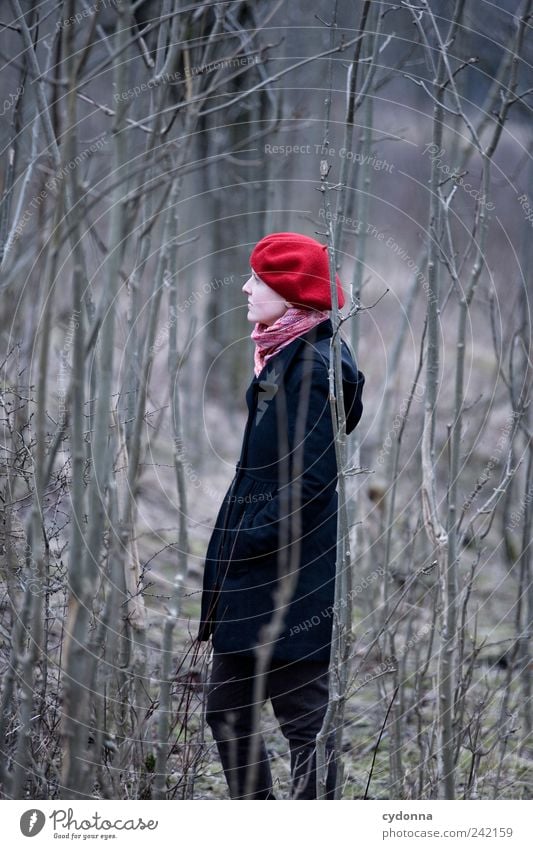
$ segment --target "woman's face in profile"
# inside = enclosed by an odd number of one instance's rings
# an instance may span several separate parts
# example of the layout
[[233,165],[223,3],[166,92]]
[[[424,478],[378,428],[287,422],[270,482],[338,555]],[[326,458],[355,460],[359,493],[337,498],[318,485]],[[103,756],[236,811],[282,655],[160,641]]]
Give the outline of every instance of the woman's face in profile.
[[247,318],[250,322],[271,325],[286,312],[288,305],[283,297],[271,288],[252,270],[252,274],[241,289],[248,295],[248,311]]

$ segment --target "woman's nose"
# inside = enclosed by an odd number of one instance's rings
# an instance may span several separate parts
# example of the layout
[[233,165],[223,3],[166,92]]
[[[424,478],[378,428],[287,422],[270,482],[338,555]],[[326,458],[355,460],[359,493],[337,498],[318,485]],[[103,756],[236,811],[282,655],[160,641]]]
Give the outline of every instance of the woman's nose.
[[251,294],[250,284],[251,280],[251,278],[248,278],[248,279],[245,283],[242,288],[242,291],[246,293],[247,294]]

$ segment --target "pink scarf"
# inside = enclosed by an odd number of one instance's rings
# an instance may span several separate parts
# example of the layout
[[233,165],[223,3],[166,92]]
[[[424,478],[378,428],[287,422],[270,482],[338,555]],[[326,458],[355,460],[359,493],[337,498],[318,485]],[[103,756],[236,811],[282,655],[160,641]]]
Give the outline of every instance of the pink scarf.
[[326,310],[321,311],[312,309],[306,309],[291,307],[278,319],[270,326],[257,322],[250,336],[256,343],[254,355],[254,367],[255,375],[258,376],[267,361],[298,337],[302,335],[321,322],[329,318],[330,313]]

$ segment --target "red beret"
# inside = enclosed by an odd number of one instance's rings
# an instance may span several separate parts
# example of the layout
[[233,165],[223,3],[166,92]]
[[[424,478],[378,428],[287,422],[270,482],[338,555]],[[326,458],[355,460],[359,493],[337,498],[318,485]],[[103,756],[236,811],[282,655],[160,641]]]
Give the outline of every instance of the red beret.
[[[322,245],[313,238],[293,232],[280,232],[267,235],[257,243],[250,257],[251,268],[267,285],[295,305],[322,310],[331,309],[331,299],[329,266],[327,245]],[[340,279],[336,274],[337,292],[339,307],[344,305],[345,300]]]

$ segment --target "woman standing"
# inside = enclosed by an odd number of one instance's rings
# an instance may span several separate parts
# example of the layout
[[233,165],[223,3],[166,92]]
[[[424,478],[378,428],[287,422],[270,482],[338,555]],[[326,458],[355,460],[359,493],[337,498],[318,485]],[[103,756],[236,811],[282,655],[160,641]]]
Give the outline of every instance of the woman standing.
[[[206,720],[212,729],[232,798],[275,799],[268,756],[261,736],[256,760],[250,763],[254,677],[257,664],[256,646],[268,647],[271,653],[265,690],[291,750],[292,799],[316,798],[315,736],[321,727],[328,701],[328,680],[335,578],[337,520],[337,469],[330,407],[328,372],[332,326],[329,316],[331,301],[327,248],[312,238],[295,233],[272,233],[257,243],[250,257],[251,275],[242,288],[248,296],[248,320],[254,323],[255,375],[247,391],[248,418],[236,473],[220,509],[206,554],[199,640],[213,639],[213,663],[207,702]],[[343,391],[348,433],[354,429],[361,416],[364,378],[344,340],[342,344]],[[336,774],[332,734],[327,743],[328,764],[326,798],[333,798]],[[339,277],[336,288],[340,308],[345,303]],[[282,583],[291,590],[289,599],[280,592]],[[272,635],[273,616],[280,622]]]

